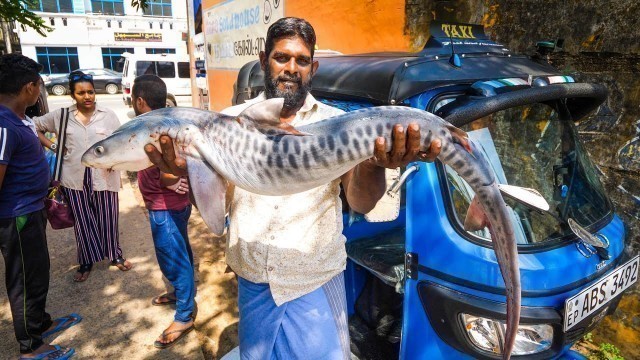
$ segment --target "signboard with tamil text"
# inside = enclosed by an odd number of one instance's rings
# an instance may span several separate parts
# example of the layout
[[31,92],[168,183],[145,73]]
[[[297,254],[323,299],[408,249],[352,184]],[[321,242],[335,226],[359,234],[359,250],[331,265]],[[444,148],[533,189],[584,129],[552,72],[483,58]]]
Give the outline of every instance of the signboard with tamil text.
[[114,37],[115,41],[122,41],[145,42],[162,42],[162,33],[157,33],[125,32],[115,32]]
[[266,34],[270,25],[278,19],[284,17],[284,0],[230,0],[207,9],[203,14],[204,22],[206,56],[208,69],[218,69],[237,70],[250,61],[258,59],[259,52],[264,50]]

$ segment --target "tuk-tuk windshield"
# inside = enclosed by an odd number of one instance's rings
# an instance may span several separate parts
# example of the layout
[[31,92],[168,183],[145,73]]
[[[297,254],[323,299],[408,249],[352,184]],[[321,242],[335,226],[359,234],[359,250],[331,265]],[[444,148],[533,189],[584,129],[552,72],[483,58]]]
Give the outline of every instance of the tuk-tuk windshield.
[[[537,189],[551,206],[548,212],[541,211],[507,198],[505,200],[510,208],[518,244],[538,244],[559,240],[572,233],[566,221],[571,218],[587,229],[610,214],[611,206],[604,192],[595,168],[578,139],[574,124],[570,121],[561,119],[556,111],[545,104],[533,104],[500,111],[476,120],[462,127],[483,150],[494,170],[499,183]],[[456,220],[461,226],[474,193],[465,181],[446,165],[446,175]],[[490,234],[486,229],[473,232],[474,237],[490,242]]]

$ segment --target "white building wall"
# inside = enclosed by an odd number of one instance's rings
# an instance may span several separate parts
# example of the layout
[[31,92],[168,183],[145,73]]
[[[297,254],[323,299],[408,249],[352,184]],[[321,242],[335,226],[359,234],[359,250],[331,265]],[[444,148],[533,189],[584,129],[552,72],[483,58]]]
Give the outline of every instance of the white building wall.
[[[125,16],[105,15],[86,13],[91,10],[91,0],[74,0],[74,13],[51,13],[37,12],[45,21],[48,26],[53,19],[53,31],[48,33],[46,37],[39,35],[35,30],[28,28],[25,32],[18,26],[18,33],[24,55],[37,60],[36,47],[74,47],[78,48],[79,67],[84,68],[103,68],[102,53],[102,47],[125,48],[134,48],[134,53],[145,53],[146,48],[167,48],[176,49],[177,54],[187,54],[186,42],[182,40],[182,34],[187,32],[187,25],[186,14],[187,10],[186,1],[182,0],[172,0],[172,17],[155,17],[142,15],[142,11],[136,11],[131,5],[131,0],[124,0]],[[163,41],[157,42],[127,41],[115,41],[115,32],[156,34],[160,33]],[[66,19],[66,25],[62,24]]]

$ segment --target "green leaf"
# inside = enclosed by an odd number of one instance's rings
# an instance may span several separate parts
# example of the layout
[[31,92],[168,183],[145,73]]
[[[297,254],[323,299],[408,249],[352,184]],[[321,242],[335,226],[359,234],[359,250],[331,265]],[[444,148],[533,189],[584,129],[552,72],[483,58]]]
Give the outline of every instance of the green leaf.
[[18,22],[25,31],[27,26],[32,28],[42,36],[47,36],[46,33],[52,31],[52,27],[46,25],[44,20],[38,15],[28,9],[29,5],[33,6],[37,4],[37,1],[33,0],[0,0],[0,19],[7,22]]

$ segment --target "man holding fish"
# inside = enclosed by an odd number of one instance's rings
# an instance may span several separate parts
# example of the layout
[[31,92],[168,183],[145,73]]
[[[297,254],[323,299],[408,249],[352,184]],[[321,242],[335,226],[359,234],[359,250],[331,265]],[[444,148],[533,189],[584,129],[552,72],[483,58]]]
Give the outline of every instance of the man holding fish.
[[[303,192],[282,196],[259,195],[236,187],[230,203],[227,251],[227,263],[238,276],[239,290],[238,300],[240,316],[239,331],[240,352],[243,359],[287,359],[312,357],[326,359],[346,359],[350,358],[346,302],[343,273],[347,257],[344,245],[341,201],[339,197],[341,183],[350,208],[361,213],[370,212],[385,192],[385,169],[405,166],[412,161],[434,161],[441,149],[441,140],[433,140],[427,152],[421,152],[420,128],[413,122],[406,128],[399,124],[393,126],[391,146],[381,136],[374,141],[374,157],[359,164],[331,182]],[[223,110],[224,114],[236,116],[252,105],[273,98],[285,98],[278,128],[295,134],[294,127],[315,123],[324,119],[342,114],[341,110],[320,103],[310,93],[311,81],[319,63],[313,59],[316,38],[313,28],[306,20],[295,18],[283,18],[274,23],[268,30],[265,49],[260,55],[260,62],[265,75],[265,92],[243,104]],[[162,135],[160,142],[162,153],[152,144],[145,147],[149,159],[164,172],[186,176],[186,160],[176,156],[171,138]],[[466,139],[460,136],[458,141],[466,144]],[[242,152],[253,150],[243,147]]]

